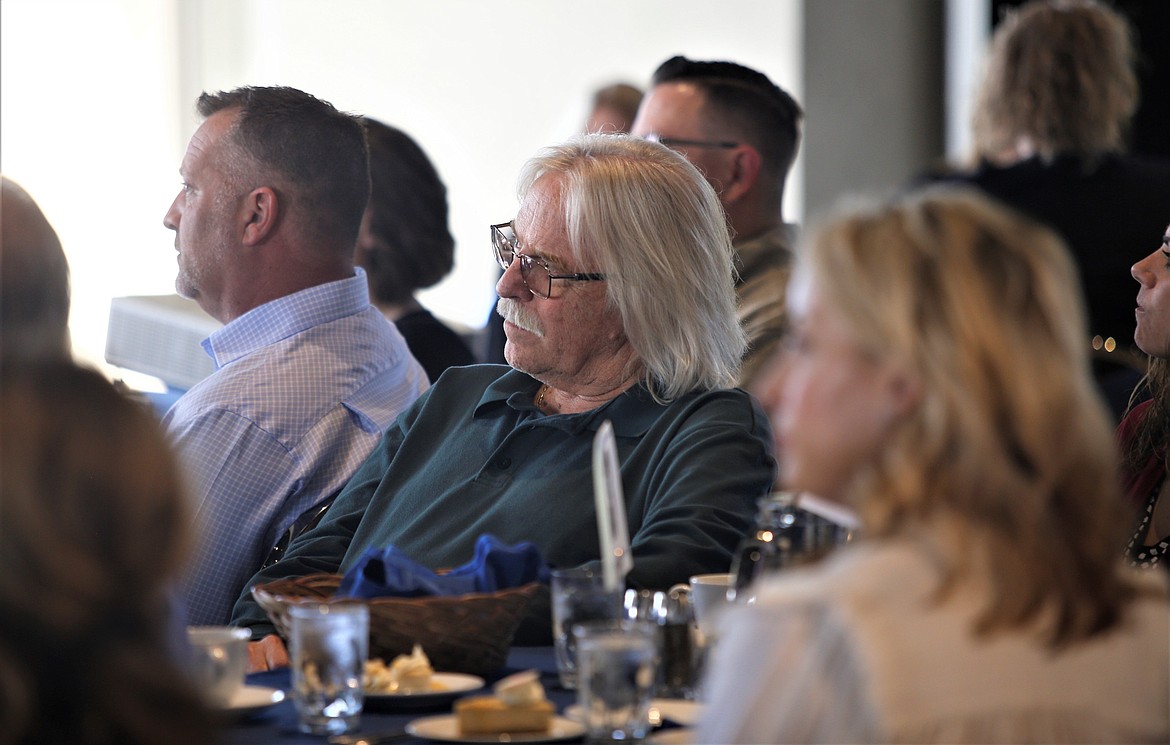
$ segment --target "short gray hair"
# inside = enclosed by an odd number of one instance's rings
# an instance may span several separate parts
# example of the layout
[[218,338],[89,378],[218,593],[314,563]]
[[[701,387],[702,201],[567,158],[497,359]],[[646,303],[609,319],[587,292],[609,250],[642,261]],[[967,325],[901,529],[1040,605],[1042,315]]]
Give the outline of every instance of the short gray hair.
[[563,207],[569,240],[576,254],[596,257],[607,277],[607,298],[621,316],[625,333],[644,368],[643,381],[656,397],[668,401],[695,389],[709,389],[733,386],[747,342],[736,316],[734,253],[726,220],[716,194],[701,173],[683,157],[665,146],[624,134],[588,134],[575,137],[562,145],[546,148],[524,166],[518,183],[521,200],[543,176],[554,174],[562,178]]

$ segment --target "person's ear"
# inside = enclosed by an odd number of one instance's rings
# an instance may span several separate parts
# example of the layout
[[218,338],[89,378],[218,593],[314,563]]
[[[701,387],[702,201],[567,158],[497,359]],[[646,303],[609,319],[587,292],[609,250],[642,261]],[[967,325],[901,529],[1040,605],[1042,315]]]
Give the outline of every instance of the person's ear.
[[258,187],[245,196],[243,208],[243,220],[244,224],[242,241],[244,245],[253,246],[262,242],[275,231],[279,215],[279,202],[275,191],[269,187]]
[[759,177],[762,165],[762,158],[758,150],[751,145],[741,144],[734,149],[731,154],[731,162],[727,178],[723,185],[721,196],[724,202],[729,203],[735,202],[752,189]]

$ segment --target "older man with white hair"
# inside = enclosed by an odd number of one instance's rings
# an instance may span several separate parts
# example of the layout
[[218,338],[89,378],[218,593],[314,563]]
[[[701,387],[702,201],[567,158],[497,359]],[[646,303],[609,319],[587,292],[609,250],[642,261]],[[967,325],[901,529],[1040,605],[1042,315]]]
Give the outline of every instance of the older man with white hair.
[[[505,542],[531,541],[551,565],[568,568],[600,560],[591,471],[592,442],[597,429],[608,419],[615,430],[634,563],[626,581],[634,587],[665,588],[698,573],[727,571],[734,547],[750,525],[756,499],[769,491],[775,472],[766,418],[747,392],[731,389],[746,342],[736,318],[731,242],[718,199],[699,171],[682,156],[659,144],[624,135],[587,135],[544,151],[526,164],[520,179],[520,207],[513,221],[490,227],[495,253],[505,271],[497,286],[510,366],[483,365],[452,369],[395,422],[317,527],[293,542],[285,559],[256,575],[251,584],[322,571],[347,571],[370,549],[392,545],[430,568],[452,567],[470,560],[478,536],[490,534]],[[255,639],[274,628],[247,592],[236,605],[232,623],[253,627]],[[252,645],[254,668],[285,663],[284,646],[272,635]],[[550,624],[533,609],[531,631],[548,637]]]

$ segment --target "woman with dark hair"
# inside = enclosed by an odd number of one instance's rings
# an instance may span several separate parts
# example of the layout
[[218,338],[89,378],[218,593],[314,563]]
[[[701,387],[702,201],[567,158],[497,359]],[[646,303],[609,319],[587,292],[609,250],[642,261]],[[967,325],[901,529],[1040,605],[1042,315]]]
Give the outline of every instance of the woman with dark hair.
[[1170,560],[1164,560],[1170,547],[1170,481],[1166,477],[1170,467],[1167,448],[1170,443],[1170,225],[1168,224],[1159,248],[1132,268],[1132,275],[1141,285],[1137,298],[1135,343],[1150,359],[1145,385],[1150,397],[1131,407],[1117,431],[1124,456],[1124,473],[1126,493],[1137,513],[1134,531],[1125,550],[1130,561],[1144,568],[1159,564],[1170,569]]
[[388,319],[394,323],[433,383],[447,367],[471,364],[476,361],[469,347],[457,333],[437,319],[417,301],[415,291],[439,283],[453,268],[454,241],[449,231],[446,189],[434,167],[417,143],[402,131],[370,118],[365,118],[372,186],[371,196],[361,224],[354,261],[366,271],[372,300]]

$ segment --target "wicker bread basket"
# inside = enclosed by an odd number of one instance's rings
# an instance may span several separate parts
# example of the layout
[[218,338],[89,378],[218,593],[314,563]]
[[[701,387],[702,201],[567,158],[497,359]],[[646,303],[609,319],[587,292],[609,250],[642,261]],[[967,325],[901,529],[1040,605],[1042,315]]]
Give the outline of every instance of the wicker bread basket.
[[[369,655],[389,661],[396,655],[409,654],[415,642],[421,645],[437,671],[489,676],[503,667],[513,638],[532,595],[540,585],[533,583],[492,593],[475,593],[458,596],[436,596],[413,598],[382,597],[361,601],[369,606]],[[342,578],[336,574],[314,574],[296,578],[279,580],[253,587],[253,597],[267,613],[283,638],[288,639],[290,626],[287,609],[290,604],[356,602],[350,598],[333,598]]]

